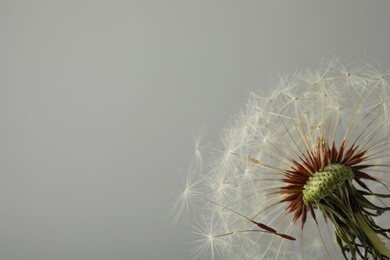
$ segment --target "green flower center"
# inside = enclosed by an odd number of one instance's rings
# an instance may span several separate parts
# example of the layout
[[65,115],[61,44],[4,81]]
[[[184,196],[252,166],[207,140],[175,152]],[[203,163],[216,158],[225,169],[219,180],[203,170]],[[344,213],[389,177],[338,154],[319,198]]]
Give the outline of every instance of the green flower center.
[[353,176],[353,170],[348,166],[340,164],[328,164],[324,169],[324,171],[320,171],[315,173],[309,178],[304,186],[303,191],[303,199],[305,204],[310,203],[318,203],[322,199],[327,196],[335,189],[340,185],[343,184],[345,180],[352,180]]

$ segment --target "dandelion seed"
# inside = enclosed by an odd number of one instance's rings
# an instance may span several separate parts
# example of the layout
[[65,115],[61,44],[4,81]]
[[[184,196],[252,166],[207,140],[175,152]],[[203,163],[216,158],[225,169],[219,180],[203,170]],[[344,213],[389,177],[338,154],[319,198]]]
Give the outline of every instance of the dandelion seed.
[[[383,73],[366,64],[359,67],[344,66],[335,59],[317,72],[298,73],[282,78],[269,95],[251,94],[246,111],[238,117],[229,129],[225,132],[219,158],[215,159],[211,169],[205,169],[202,175],[197,176],[203,192],[194,192],[190,194],[207,206],[196,211],[208,222],[198,232],[203,242],[196,252],[209,258],[238,259],[308,259],[326,258],[331,259],[390,259],[390,245],[389,208],[390,189],[388,172],[390,167],[390,122],[389,118],[390,90],[387,73]],[[182,203],[182,208],[189,205]]]
[[184,188],[179,194],[175,195],[176,199],[174,204],[169,215],[169,218],[173,224],[177,222],[184,212],[189,210],[192,205],[194,198],[199,198],[201,192],[199,186],[201,180],[197,180],[195,179],[197,175],[199,170],[199,165],[201,165],[201,161],[195,162],[197,161],[191,161],[187,175],[184,178],[182,174],[181,175]]

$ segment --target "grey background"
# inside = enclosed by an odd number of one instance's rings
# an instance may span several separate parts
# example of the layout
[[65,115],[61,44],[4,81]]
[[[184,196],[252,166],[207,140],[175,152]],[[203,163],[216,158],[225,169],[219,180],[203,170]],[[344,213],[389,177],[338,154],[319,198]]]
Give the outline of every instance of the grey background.
[[189,259],[190,226],[183,220],[173,227],[166,219],[175,193],[181,186],[178,170],[185,172],[193,147],[191,132],[206,125],[208,132],[206,140],[217,140],[219,131],[227,125],[230,115],[238,113],[245,103],[248,91],[272,85],[280,73],[290,72],[300,68],[317,68],[322,60],[337,56],[345,63],[361,59],[378,61],[384,69],[390,69],[390,1],[107,1],[8,1],[0,0],[0,259],[76,259]]

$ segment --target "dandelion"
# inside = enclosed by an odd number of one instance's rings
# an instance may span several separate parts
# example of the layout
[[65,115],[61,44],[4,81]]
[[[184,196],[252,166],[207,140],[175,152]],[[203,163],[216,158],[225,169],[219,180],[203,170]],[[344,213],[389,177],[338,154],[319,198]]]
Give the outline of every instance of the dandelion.
[[[286,76],[277,83],[269,95],[251,94],[246,110],[236,118],[230,127],[223,135],[222,146],[213,156],[213,163],[199,175],[195,185],[188,185],[181,199],[195,198],[202,202],[194,217],[205,223],[196,231],[202,239],[196,252],[201,252],[202,257],[216,259],[341,259],[390,259],[389,240],[390,232],[388,199],[390,195],[388,180],[390,167],[390,119],[389,108],[390,88],[386,73],[380,73],[369,65],[353,68],[344,67],[339,61],[333,60],[317,72],[304,72]],[[189,205],[181,202],[176,205]]]

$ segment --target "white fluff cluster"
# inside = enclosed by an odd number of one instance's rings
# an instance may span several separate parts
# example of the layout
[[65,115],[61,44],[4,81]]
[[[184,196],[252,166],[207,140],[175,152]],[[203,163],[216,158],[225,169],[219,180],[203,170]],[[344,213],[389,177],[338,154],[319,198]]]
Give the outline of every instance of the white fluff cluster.
[[[269,95],[251,94],[245,111],[235,119],[231,126],[223,134],[222,146],[214,156],[212,165],[195,177],[191,174],[187,181],[185,190],[178,198],[176,211],[181,212],[183,208],[188,206],[188,200],[196,199],[198,207],[195,211],[195,233],[199,236],[194,250],[195,256],[207,259],[343,259],[336,241],[332,224],[325,220],[320,212],[316,209],[317,223],[309,212],[303,228],[301,219],[293,220],[294,211],[288,213],[286,202],[280,202],[288,195],[279,193],[281,187],[285,186],[285,172],[292,169],[294,161],[299,161],[307,151],[316,151],[319,142],[335,143],[337,147],[345,139],[348,146],[355,145],[360,150],[367,150],[366,159],[363,163],[373,165],[365,172],[385,183],[389,180],[390,152],[390,106],[389,93],[390,89],[387,75],[366,64],[352,67],[344,67],[340,62],[333,60],[320,70],[315,72],[304,72],[286,76],[277,83]],[[374,191],[379,190],[389,193],[385,185],[370,181],[364,181]],[[389,228],[389,216],[385,214],[377,220]],[[254,223],[261,223],[278,232],[274,233]],[[276,234],[284,234],[296,238],[294,241]]]

